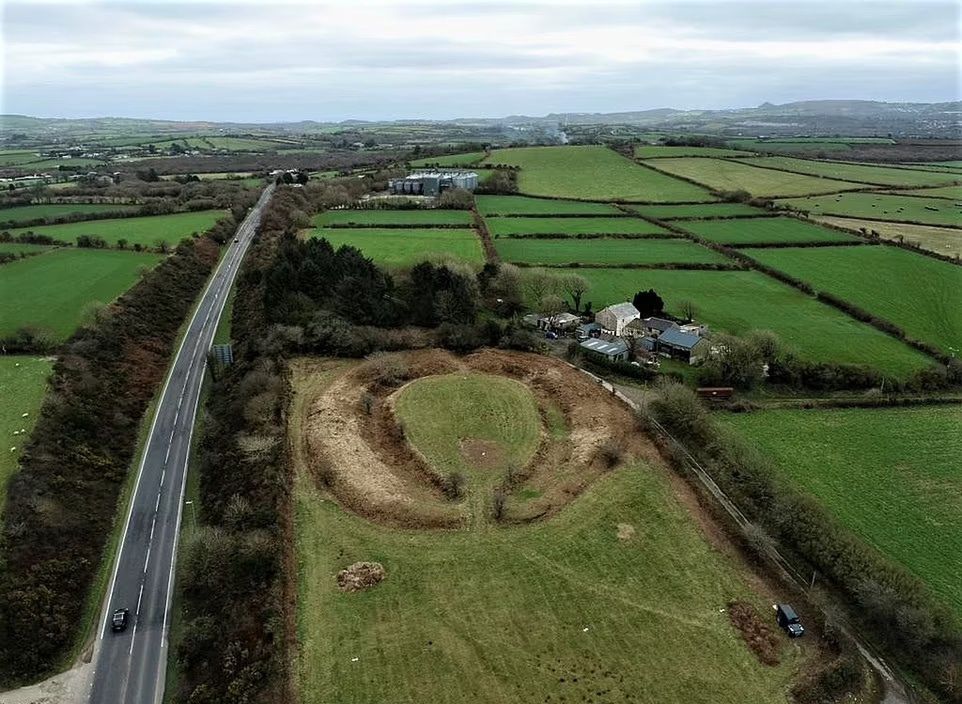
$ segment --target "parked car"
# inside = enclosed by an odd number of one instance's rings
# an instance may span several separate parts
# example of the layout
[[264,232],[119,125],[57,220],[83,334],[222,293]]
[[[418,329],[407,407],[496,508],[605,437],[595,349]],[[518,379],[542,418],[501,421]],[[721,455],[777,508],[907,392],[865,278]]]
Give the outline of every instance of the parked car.
[[557,340],[558,338],[558,334],[554,332],[550,331],[546,331],[544,335],[546,339],[553,340]]
[[792,638],[804,636],[805,630],[801,623],[797,614],[791,606],[787,604],[777,604],[775,607],[777,624]]
[[129,609],[125,608],[119,608],[113,614],[111,620],[111,627],[113,632],[120,632],[126,630],[129,622]]

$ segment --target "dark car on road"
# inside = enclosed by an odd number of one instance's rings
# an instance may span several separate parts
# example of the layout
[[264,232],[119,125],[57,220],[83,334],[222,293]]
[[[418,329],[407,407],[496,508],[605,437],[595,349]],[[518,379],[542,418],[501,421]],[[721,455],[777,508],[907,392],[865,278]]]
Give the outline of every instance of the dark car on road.
[[129,609],[125,608],[119,608],[113,614],[111,620],[111,627],[113,632],[118,632],[126,630],[129,622]]
[[805,634],[805,630],[801,623],[797,614],[791,606],[787,604],[777,604],[775,606],[777,623],[790,637],[795,638],[800,637]]

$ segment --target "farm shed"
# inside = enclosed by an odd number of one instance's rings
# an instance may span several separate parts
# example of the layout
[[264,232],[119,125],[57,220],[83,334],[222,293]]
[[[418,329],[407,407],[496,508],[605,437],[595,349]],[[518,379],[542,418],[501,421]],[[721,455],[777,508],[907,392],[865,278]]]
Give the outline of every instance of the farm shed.
[[609,341],[596,338],[590,338],[580,343],[580,348],[590,355],[602,358],[608,361],[627,361],[629,350],[627,344],[622,340],[615,340]]
[[672,329],[677,329],[678,325],[675,322],[656,317],[649,317],[644,319],[640,323],[640,327],[644,334],[656,338],[666,331]]
[[576,331],[576,334],[579,340],[598,337],[602,331],[602,327],[600,324],[592,322],[593,323],[586,323],[579,326]]
[[684,332],[677,329],[668,329],[657,338],[657,350],[665,356],[682,360],[692,365],[707,353],[709,342],[704,338]]
[[630,302],[625,302],[606,307],[597,313],[595,317],[595,322],[599,323],[605,332],[617,336],[621,336],[627,324],[641,316],[639,312]]
[[459,188],[474,191],[478,184],[478,176],[476,172],[454,170],[452,171],[435,171],[415,172],[403,178],[389,180],[389,189],[392,194],[399,195],[413,195],[436,196],[445,190],[452,188]]
[[544,323],[544,329],[560,332],[566,332],[575,329],[581,322],[581,318],[571,313],[566,312],[557,315],[545,317],[541,319]]

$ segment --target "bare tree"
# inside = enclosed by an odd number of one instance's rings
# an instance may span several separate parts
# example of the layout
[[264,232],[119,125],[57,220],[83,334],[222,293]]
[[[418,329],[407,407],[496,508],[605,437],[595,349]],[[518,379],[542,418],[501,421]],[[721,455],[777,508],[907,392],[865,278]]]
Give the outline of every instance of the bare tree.
[[573,306],[575,313],[580,312],[582,296],[591,288],[589,282],[583,277],[577,274],[570,274],[562,278],[562,286],[566,294],[571,297]]
[[689,322],[693,321],[697,312],[695,304],[690,300],[685,300],[680,303],[680,309],[683,316]]

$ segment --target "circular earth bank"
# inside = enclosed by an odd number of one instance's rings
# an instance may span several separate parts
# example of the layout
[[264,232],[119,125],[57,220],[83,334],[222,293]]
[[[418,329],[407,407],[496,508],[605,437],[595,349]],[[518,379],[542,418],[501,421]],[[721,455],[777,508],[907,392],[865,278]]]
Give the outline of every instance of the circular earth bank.
[[415,527],[476,527],[488,524],[531,521],[551,515],[582,493],[596,478],[637,458],[654,455],[654,450],[638,431],[631,411],[586,376],[558,360],[543,356],[487,349],[461,358],[436,349],[377,356],[340,374],[310,402],[304,429],[309,465],[343,505],[377,522]]

